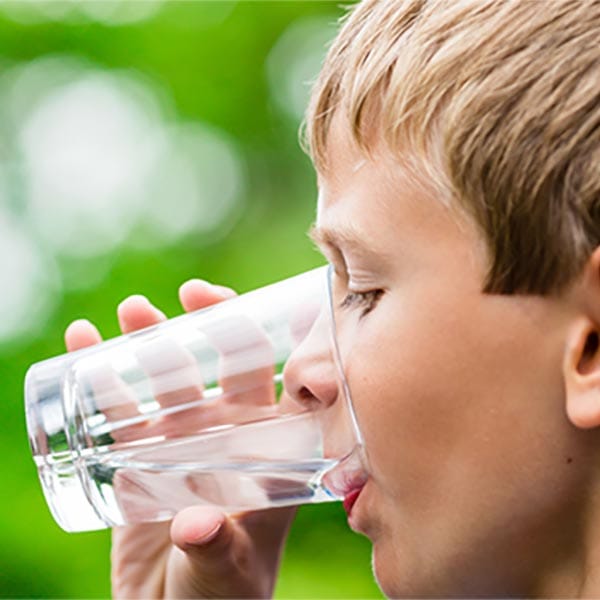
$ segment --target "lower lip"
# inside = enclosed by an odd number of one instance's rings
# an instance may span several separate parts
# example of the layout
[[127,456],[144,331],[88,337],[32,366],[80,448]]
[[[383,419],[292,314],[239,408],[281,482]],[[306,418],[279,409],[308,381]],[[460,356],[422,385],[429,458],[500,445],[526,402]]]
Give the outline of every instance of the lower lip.
[[352,509],[358,498],[362,490],[362,487],[349,492],[345,497],[343,503],[344,508],[349,518],[350,514],[351,516]]

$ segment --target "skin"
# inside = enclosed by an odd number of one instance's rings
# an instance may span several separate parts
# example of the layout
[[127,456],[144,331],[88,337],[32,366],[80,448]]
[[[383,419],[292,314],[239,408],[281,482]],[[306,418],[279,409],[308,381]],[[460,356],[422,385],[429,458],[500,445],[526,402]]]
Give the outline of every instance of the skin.
[[359,153],[338,119],[334,121],[328,149],[329,171],[321,175],[316,236],[336,271],[338,340],[343,364],[369,460],[370,477],[350,515],[350,526],[373,542],[373,568],[382,590],[390,596],[569,596],[600,592],[590,567],[597,543],[584,544],[597,530],[597,486],[598,363],[597,348],[584,352],[585,342],[597,332],[599,299],[599,252],[594,253],[580,279],[558,297],[487,295],[481,292],[487,263],[479,230],[458,209],[446,205],[379,146],[369,160]]
[[[477,227],[459,209],[445,203],[380,146],[365,159],[336,118],[329,138],[329,171],[320,174],[316,240],[335,269],[334,285],[339,348],[369,464],[369,478],[349,516],[350,527],[372,540],[374,573],[384,593],[393,597],[541,596],[568,597],[600,595],[599,560],[600,519],[597,428],[600,424],[600,358],[594,340],[600,329],[600,251],[593,252],[580,277],[564,292],[552,297],[487,295],[481,292],[488,262]],[[177,515],[172,524],[146,525],[115,529],[113,551],[113,584],[115,597],[218,597],[267,596],[272,593],[281,549],[293,514],[289,511],[256,512],[234,520],[211,508],[190,508]],[[311,352],[304,344],[286,368],[286,390],[296,401],[332,403],[338,391],[334,369],[318,348]],[[119,319],[124,333],[165,318],[147,301],[136,296],[119,306]],[[231,292],[191,281],[181,289],[182,306],[189,311],[226,298]],[[66,333],[67,345],[72,350],[101,340],[98,331],[86,321],[75,322]]]
[[[230,517],[215,508],[203,506],[186,508],[169,523],[152,523],[113,528],[111,567],[112,594],[114,598],[170,598],[265,597],[272,595],[283,543],[294,514],[294,509],[280,509],[254,512]],[[117,311],[119,323],[123,334],[164,321],[166,317],[143,296],[136,295],[128,298],[120,304]],[[236,294],[231,290],[199,280],[190,280],[178,290],[183,309],[189,312],[220,302]],[[98,343],[103,339],[92,323],[83,319],[72,322],[65,334],[67,349],[71,351]]]

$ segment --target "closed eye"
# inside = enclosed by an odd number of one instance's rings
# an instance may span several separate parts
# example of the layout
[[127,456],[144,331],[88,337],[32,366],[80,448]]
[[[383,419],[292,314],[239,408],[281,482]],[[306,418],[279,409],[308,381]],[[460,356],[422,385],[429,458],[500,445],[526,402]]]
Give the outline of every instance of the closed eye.
[[378,302],[384,292],[382,289],[376,289],[363,292],[349,291],[338,307],[346,309],[353,308],[362,308],[360,315],[361,318],[365,316],[374,309]]

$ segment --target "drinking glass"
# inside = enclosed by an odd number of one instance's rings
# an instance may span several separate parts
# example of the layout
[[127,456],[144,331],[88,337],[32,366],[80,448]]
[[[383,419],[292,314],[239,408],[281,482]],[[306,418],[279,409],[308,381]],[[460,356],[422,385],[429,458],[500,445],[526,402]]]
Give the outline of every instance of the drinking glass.
[[327,267],[322,267],[229,300],[99,344],[35,364],[27,372],[25,386],[26,419],[30,443],[46,500],[57,523],[67,531],[83,531],[133,523],[167,520],[187,505],[213,504],[231,513],[270,507],[339,500],[364,481],[366,474],[361,439],[336,353]]

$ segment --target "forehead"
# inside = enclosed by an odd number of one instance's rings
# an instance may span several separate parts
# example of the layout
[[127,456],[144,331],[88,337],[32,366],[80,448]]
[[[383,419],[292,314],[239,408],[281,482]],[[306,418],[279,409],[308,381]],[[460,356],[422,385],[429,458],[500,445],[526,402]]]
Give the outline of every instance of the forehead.
[[337,226],[359,233],[364,228],[380,227],[381,222],[386,221],[390,227],[399,215],[401,204],[420,203],[427,192],[426,187],[382,144],[372,145],[367,152],[359,148],[353,137],[341,119],[334,118],[327,142],[327,170],[318,174],[319,195],[317,209],[317,225],[319,229],[332,229]]
[[346,123],[342,118],[336,115],[332,121],[327,138],[327,169],[318,173],[319,198],[317,210],[317,221],[320,222],[325,216],[324,211],[338,205],[339,200],[344,199],[344,205],[350,204],[358,198],[363,197],[366,190],[362,187],[389,185],[392,174],[389,153],[378,152],[376,156],[368,154],[359,148]]
[[347,129],[334,118],[327,145],[327,171],[318,173],[319,193],[317,212],[317,239],[322,231],[347,242],[352,237],[374,252],[394,255],[405,252],[409,244],[416,250],[423,244],[441,248],[455,238],[469,238],[477,255],[485,255],[485,246],[470,218],[460,209],[441,195],[436,185],[429,185],[414,167],[410,157],[395,156],[384,144],[374,144],[367,154],[359,149]]
[[392,176],[381,165],[366,159],[345,154],[345,156],[338,155],[331,163],[333,168],[324,176],[319,176],[319,189],[316,224],[312,236],[318,243],[333,245],[343,249],[354,250],[361,247],[384,253],[388,250],[387,235],[392,234],[395,229],[394,220],[399,216],[392,201],[394,184]]
[[[432,186],[428,186],[417,164],[425,162],[413,160],[411,153],[398,150],[392,151],[378,133],[378,129],[370,115],[365,120],[367,125],[372,124],[370,135],[363,136],[369,148],[360,148],[356,137],[352,132],[349,121],[338,111],[334,116],[327,134],[326,145],[326,170],[318,172],[319,193],[318,218],[326,207],[330,207],[337,199],[344,198],[347,205],[354,199],[368,197],[389,198],[400,193],[408,199],[431,194]],[[385,207],[382,202],[375,203],[371,202],[370,211],[396,208],[391,206]]]

